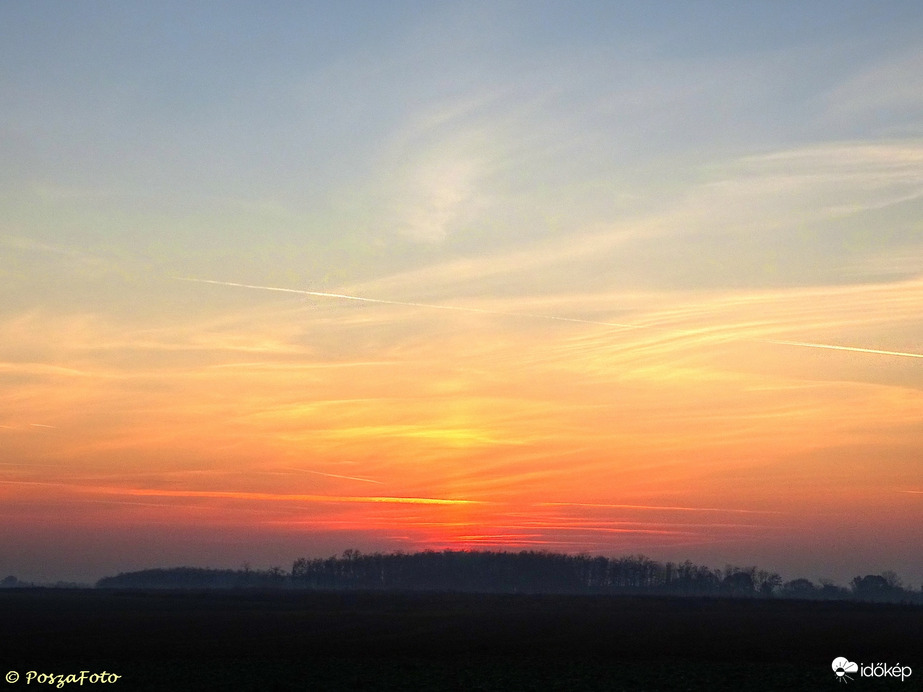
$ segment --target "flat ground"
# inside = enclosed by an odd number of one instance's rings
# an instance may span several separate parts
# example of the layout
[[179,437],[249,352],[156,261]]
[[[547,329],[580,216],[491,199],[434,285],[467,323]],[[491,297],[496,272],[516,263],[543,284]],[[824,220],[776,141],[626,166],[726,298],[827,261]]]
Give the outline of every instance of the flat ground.
[[923,607],[860,603],[689,598],[255,591],[135,591],[11,589],[0,591],[0,672],[17,671],[22,678],[7,689],[38,688],[38,683],[25,684],[27,671],[61,674],[108,671],[122,676],[110,690],[699,690],[830,690],[837,682],[829,663],[840,655],[857,662],[911,665],[914,673],[909,680],[854,678],[855,689],[923,690]]

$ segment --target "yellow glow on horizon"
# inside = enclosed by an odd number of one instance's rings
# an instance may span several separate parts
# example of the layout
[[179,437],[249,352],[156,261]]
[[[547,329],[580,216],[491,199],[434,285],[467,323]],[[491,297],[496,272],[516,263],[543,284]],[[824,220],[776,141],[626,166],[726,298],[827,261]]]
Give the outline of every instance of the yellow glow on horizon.
[[[55,358],[3,362],[0,373],[18,383],[1,393],[0,443],[18,465],[5,467],[0,491],[10,508],[4,519],[42,521],[45,505],[74,522],[104,523],[118,517],[131,526],[181,526],[188,522],[244,534],[256,526],[286,534],[364,535],[407,547],[539,548],[609,552],[652,551],[754,543],[778,544],[798,526],[839,511],[847,500],[852,512],[907,512],[897,492],[916,471],[923,438],[918,412],[923,409],[923,377],[913,360],[872,353],[801,348],[766,342],[801,332],[814,343],[847,339],[867,321],[878,329],[914,320],[923,301],[923,281],[887,287],[813,289],[704,296],[698,301],[658,294],[632,297],[642,329],[622,330],[581,323],[506,324],[497,314],[443,314],[433,322],[403,306],[375,306],[356,333],[352,322],[334,329],[343,308],[330,308],[317,327],[302,306],[231,315],[199,333],[183,323],[133,335],[96,320],[63,321],[58,336],[44,323],[21,321],[0,330],[38,329],[27,338],[64,344]],[[889,455],[887,465],[863,458],[863,448]],[[365,347],[357,335],[389,335]],[[509,311],[530,310],[520,299]]]

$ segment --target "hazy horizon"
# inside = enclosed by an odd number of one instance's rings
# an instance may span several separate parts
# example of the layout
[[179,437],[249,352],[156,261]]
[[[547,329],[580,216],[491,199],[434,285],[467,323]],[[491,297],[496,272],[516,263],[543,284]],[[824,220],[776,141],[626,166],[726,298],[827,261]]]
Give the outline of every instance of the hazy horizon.
[[129,4],[57,2],[0,4],[0,367],[0,573],[29,581],[83,581],[148,567],[290,567],[293,559],[342,553],[431,549],[537,550],[756,566],[817,581],[893,570],[916,589],[923,578],[923,443],[923,5],[917,2],[418,2]]
[[[460,587],[453,582],[454,588],[443,586],[437,581],[426,587],[406,586],[390,581],[383,585],[353,584],[347,581],[320,586],[303,582],[305,576],[294,577],[298,563],[314,561],[324,562],[397,556],[408,557],[429,553],[422,551],[375,551],[366,553],[356,549],[347,549],[338,553],[300,556],[286,564],[253,564],[249,559],[235,565],[207,565],[189,564],[151,565],[80,578],[62,579],[25,578],[15,575],[4,575],[5,580],[12,576],[16,581],[2,588],[57,587],[95,587],[102,581],[141,575],[148,576],[147,587],[132,583],[104,584],[103,588],[195,588],[216,589],[239,588],[283,588],[331,590],[401,589],[454,590]],[[580,583],[587,593],[644,593],[668,595],[707,595],[741,597],[741,593],[722,593],[721,586],[724,576],[740,572],[747,573],[751,570],[780,579],[769,593],[763,593],[755,583],[752,596],[828,600],[869,599],[868,594],[856,596],[853,580],[869,576],[895,580],[896,592],[890,596],[893,602],[908,602],[901,600],[921,593],[922,586],[887,568],[873,570],[859,569],[848,578],[833,579],[825,571],[809,576],[791,573],[781,574],[770,565],[747,564],[701,565],[685,559],[652,560],[659,570],[668,565],[674,569],[684,563],[708,570],[719,580],[683,588],[675,583],[641,587],[593,587]],[[548,550],[449,549],[453,553],[507,555],[516,556],[535,552],[552,557],[603,558],[611,562],[614,569],[616,561],[651,560],[648,555],[604,555],[585,553],[574,554]],[[237,584],[218,580],[207,585],[195,580],[202,574],[250,574],[254,581]],[[184,587],[181,581],[162,580],[155,585],[156,579],[148,573],[180,574],[188,570],[193,575]],[[796,594],[789,590],[790,583],[806,579],[816,588],[812,596],[802,591]],[[820,591],[826,584],[842,589],[842,593],[835,596]],[[552,585],[543,588],[535,587],[538,593],[556,593]],[[519,592],[515,586],[494,586],[496,588]],[[445,555],[444,551],[434,550],[433,555]],[[428,574],[423,570],[418,576],[422,578]],[[479,584],[470,584],[475,592]],[[518,576],[528,576],[528,569]],[[282,580],[294,578],[294,583]],[[887,598],[878,593],[877,599]]]

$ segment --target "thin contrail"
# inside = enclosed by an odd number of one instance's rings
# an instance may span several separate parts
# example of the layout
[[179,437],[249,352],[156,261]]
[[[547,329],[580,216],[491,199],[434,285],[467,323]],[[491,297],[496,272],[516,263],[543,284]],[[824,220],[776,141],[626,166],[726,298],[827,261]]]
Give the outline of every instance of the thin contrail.
[[381,481],[358,477],[336,474],[328,473],[293,467],[289,467],[290,470],[324,476],[334,478],[365,482],[379,484],[385,484]]
[[777,340],[764,340],[764,342],[773,344],[825,349],[846,351],[884,355],[917,358],[923,358],[923,354],[907,352],[902,352],[837,345],[804,342]]
[[[344,294],[258,285],[187,277],[173,277],[179,280],[192,282],[295,294],[379,304],[426,308],[512,317],[523,317],[613,327],[621,329],[658,329],[655,327],[572,318],[541,314],[498,311],[480,308],[371,298]],[[901,357],[923,358],[923,353],[903,352],[838,345],[795,341],[760,339],[753,339],[761,343],[854,352]]]
[[286,288],[274,287],[186,277],[174,277],[180,280],[201,283],[297,294],[310,296],[331,298],[380,304],[436,309],[512,317],[523,317],[606,326],[627,329],[639,329],[643,328],[636,325],[588,320],[539,314],[506,312],[479,308],[447,305],[378,299],[342,294]]

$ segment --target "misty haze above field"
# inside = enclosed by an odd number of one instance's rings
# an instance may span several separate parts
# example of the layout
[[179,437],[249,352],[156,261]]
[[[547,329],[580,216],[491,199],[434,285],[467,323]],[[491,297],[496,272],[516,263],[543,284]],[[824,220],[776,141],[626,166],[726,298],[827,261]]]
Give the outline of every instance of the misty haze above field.
[[[687,561],[661,563],[640,555],[617,558],[527,551],[517,553],[481,551],[428,551],[411,554],[365,554],[349,548],[340,557],[295,559],[290,573],[278,567],[255,571],[248,565],[239,570],[222,570],[187,567],[150,569],[104,577],[95,586],[104,589],[288,589],[318,591],[373,591],[533,594],[590,594],[744,598],[790,598],[806,600],[850,600],[923,604],[923,589],[905,588],[895,572],[853,577],[847,589],[826,579],[817,584],[802,577],[785,581],[779,574],[756,567],[727,566],[719,570]],[[8,587],[25,586],[10,576],[1,584]]]

